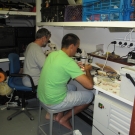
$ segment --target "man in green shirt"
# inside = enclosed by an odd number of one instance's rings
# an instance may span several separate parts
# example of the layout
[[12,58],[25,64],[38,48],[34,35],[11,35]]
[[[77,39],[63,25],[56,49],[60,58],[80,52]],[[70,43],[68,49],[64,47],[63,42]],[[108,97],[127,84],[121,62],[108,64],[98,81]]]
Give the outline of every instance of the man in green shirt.
[[[91,67],[90,65],[86,65],[83,67],[86,74],[83,72],[77,64],[71,57],[74,56],[80,44],[80,41],[78,37],[74,34],[70,33],[70,34],[65,35],[62,40],[62,46],[61,50],[50,53],[46,60],[42,70],[41,73],[38,85],[38,89],[37,91],[39,99],[42,102],[48,107],[52,109],[60,109],[70,107],[74,107],[74,114],[76,114],[82,111],[88,107],[93,100],[93,93],[90,91],[93,87],[93,81],[92,77],[90,73]],[[69,118],[70,120],[72,114],[70,109],[70,111],[65,114],[62,112],[55,115],[55,120],[59,122],[61,124],[69,129],[73,129],[69,121]],[[89,89],[90,90],[76,91],[71,88],[73,87],[67,87],[67,83],[70,79],[70,78],[74,79],[77,81],[87,89]],[[46,114],[46,118],[50,118],[48,114]]]

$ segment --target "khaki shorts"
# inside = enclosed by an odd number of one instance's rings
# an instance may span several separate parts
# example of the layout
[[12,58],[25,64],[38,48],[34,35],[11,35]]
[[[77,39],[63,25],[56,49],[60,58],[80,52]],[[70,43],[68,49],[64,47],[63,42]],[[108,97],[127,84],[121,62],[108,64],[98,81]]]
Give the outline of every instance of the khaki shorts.
[[62,109],[76,106],[80,106],[81,105],[90,103],[93,99],[94,95],[93,92],[89,91],[91,90],[86,90],[78,91],[76,90],[76,86],[72,85],[67,85],[68,91],[67,90],[67,95],[63,101],[64,102],[59,103],[61,104],[51,105],[45,105],[49,108],[54,109]]

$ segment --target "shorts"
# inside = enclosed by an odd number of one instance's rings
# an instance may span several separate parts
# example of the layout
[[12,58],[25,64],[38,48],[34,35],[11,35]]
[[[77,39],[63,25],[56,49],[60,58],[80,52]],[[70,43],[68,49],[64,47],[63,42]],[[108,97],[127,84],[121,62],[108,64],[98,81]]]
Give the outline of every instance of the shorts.
[[76,90],[76,86],[68,84],[67,87],[68,88],[67,95],[63,101],[59,104],[48,106],[50,105],[46,105],[48,108],[53,109],[62,109],[72,107],[79,106],[84,104],[88,104],[92,101],[94,96],[93,92],[89,91],[91,90],[86,90],[78,91]]

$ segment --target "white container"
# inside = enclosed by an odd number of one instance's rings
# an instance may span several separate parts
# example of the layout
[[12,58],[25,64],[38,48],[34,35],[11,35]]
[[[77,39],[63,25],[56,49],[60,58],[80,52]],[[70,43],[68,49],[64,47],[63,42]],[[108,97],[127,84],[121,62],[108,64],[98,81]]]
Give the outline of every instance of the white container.
[[82,133],[78,130],[74,130],[73,133],[73,135],[82,135]]
[[120,70],[121,76],[121,81],[120,90],[120,94],[119,95],[124,98],[133,102],[134,101],[135,91],[135,87],[133,83],[132,84],[131,80],[126,77],[126,74],[129,74],[132,78],[135,83],[135,68],[131,67],[125,67]]

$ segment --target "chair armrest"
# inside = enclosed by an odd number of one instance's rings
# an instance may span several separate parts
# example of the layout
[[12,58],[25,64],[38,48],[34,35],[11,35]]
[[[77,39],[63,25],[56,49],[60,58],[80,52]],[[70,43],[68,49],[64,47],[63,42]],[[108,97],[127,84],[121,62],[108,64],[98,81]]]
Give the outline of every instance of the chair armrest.
[[9,75],[11,76],[9,77],[22,77],[27,76],[30,80],[32,88],[32,91],[35,92],[36,92],[35,87],[33,80],[31,76],[27,74],[17,74],[13,73]]

